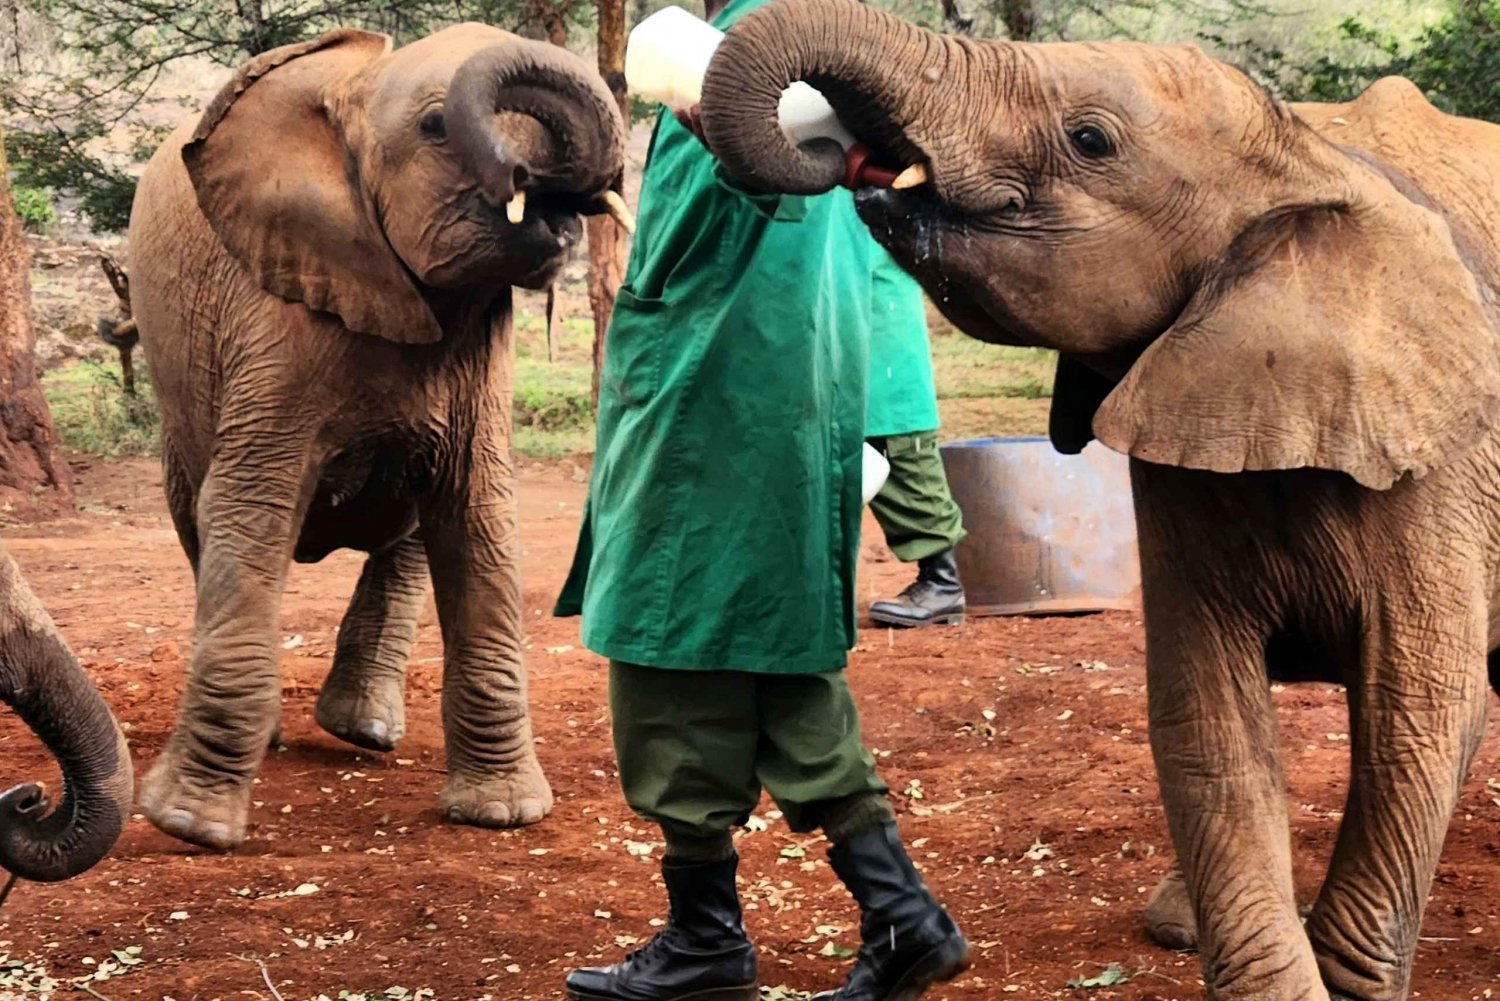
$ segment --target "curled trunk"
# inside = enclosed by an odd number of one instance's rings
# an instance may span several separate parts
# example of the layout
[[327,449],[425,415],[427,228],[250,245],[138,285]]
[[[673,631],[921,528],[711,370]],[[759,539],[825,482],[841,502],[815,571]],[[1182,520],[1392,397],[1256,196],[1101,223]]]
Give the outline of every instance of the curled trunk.
[[792,146],[778,126],[776,114],[781,94],[792,82],[803,81],[822,92],[849,130],[888,157],[906,165],[930,157],[917,116],[943,104],[968,73],[972,42],[936,35],[854,0],[781,0],[748,15],[729,31],[709,66],[703,86],[703,122],[710,145],[732,175],[746,185],[762,190],[815,195],[838,185],[844,176],[843,152],[831,141]]
[[[450,83],[445,111],[449,137],[491,204],[507,204],[520,188],[590,194],[604,190],[622,169],[624,127],[612,95],[600,77],[583,60],[553,45],[519,39],[487,48],[466,60]],[[536,118],[552,135],[557,156],[548,164],[527,163],[518,151],[511,150],[498,130],[496,116],[505,111]]]
[[125,741],[106,704],[62,641],[52,621],[24,581],[12,558],[0,549],[0,699],[9,704],[57,758],[63,774],[62,795],[51,812],[41,787],[31,782],[0,793],[0,867],[28,880],[47,882],[67,879],[91,868],[108,853],[123,829],[133,800],[132,768]]

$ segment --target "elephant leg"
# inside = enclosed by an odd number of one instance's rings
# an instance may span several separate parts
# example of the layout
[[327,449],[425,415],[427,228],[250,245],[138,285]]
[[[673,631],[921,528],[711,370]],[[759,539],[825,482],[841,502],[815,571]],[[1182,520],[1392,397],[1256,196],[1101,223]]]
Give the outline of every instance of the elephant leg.
[[197,578],[197,603],[190,669],[179,719],[165,747],[142,782],[139,801],[147,818],[166,833],[201,846],[224,849],[244,841],[251,783],[280,719],[278,609],[294,542],[304,513],[310,437],[293,439],[287,421],[281,434],[240,447],[223,442],[200,492],[196,521],[201,539]]
[[442,705],[449,776],[439,800],[446,819],[488,827],[509,827],[537,823],[550,811],[554,798],[535,755],[522,656],[522,615],[518,563],[520,549],[512,472],[507,438],[500,427],[476,433],[472,455],[473,469],[454,490],[423,515],[423,529],[445,649]]
[[1486,622],[1482,599],[1456,596],[1437,579],[1415,586],[1382,588],[1382,602],[1417,602],[1421,608],[1382,608],[1370,615],[1362,645],[1360,678],[1349,686],[1352,761],[1350,788],[1330,869],[1306,926],[1326,982],[1335,997],[1369,1001],[1394,1001],[1407,997],[1420,925],[1451,815],[1484,731],[1487,707],[1485,642]]
[[427,568],[422,542],[414,536],[368,558],[340,628],[333,666],[317,701],[316,720],[327,732],[356,746],[379,751],[392,751],[404,735],[404,684],[406,663],[417,634],[417,623],[426,601]]
[[1174,863],[1170,872],[1165,875],[1154,891],[1145,909],[1145,922],[1148,935],[1158,946],[1177,951],[1191,951],[1197,948],[1197,922],[1189,892],[1180,865]]
[[1172,588],[1169,594],[1147,594],[1148,676],[1151,740],[1168,820],[1196,922],[1200,955],[1210,998],[1291,1001],[1327,1001],[1328,997],[1295,907],[1284,784],[1279,761],[1276,722],[1263,662],[1263,639],[1231,611],[1203,608],[1191,590]]
[[199,563],[200,543],[196,518],[197,491],[188,472],[168,441],[163,447],[163,482],[169,513],[185,554],[196,578]]

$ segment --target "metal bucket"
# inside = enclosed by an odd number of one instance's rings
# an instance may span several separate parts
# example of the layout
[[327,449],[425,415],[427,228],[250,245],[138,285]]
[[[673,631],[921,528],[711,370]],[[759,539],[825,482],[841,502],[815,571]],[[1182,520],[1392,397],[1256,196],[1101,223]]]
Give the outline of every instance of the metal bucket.
[[1080,455],[1060,455],[1046,438],[989,438],[947,443],[940,449],[951,491],[963,514],[968,536],[956,551],[970,615],[995,615],[1079,612],[1140,608],[1140,574],[1128,460],[1093,441]]

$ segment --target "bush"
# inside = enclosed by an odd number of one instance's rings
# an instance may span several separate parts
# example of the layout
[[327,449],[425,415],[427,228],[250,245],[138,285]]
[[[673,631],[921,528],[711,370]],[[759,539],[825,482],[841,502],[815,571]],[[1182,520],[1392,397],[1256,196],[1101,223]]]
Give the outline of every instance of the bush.
[[137,358],[136,376],[137,396],[126,395],[117,369],[95,362],[82,362],[43,374],[41,382],[61,441],[68,448],[87,454],[109,457],[158,454],[160,450],[160,419],[148,373]]
[[96,127],[81,130],[77,137],[46,131],[8,130],[5,135],[6,149],[19,186],[60,191],[79,198],[81,211],[100,232],[123,232],[128,226],[136,185],[135,178],[83,151],[83,143],[104,134]]
[[1441,20],[1425,29],[1408,44],[1353,16],[1339,26],[1340,39],[1352,46],[1353,54],[1341,57],[1320,56],[1307,64],[1296,64],[1282,50],[1250,43],[1228,44],[1215,36],[1205,36],[1229,49],[1246,70],[1289,100],[1348,102],[1382,76],[1399,75],[1412,80],[1440,109],[1454,114],[1500,122],[1500,0],[1450,0]]
[[54,204],[54,192],[49,188],[42,188],[16,184],[12,189],[15,212],[28,232],[43,234],[47,233],[56,219]]

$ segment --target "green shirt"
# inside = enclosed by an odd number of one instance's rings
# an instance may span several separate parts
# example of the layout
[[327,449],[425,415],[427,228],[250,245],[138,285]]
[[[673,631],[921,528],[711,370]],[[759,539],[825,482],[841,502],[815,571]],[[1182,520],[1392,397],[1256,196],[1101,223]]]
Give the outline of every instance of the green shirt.
[[872,286],[869,377],[866,431],[867,437],[885,437],[933,431],[940,426],[923,296],[917,282],[902,270],[884,250],[876,246]]

